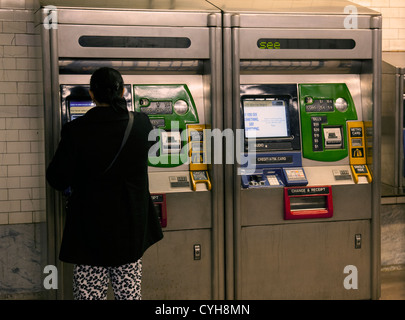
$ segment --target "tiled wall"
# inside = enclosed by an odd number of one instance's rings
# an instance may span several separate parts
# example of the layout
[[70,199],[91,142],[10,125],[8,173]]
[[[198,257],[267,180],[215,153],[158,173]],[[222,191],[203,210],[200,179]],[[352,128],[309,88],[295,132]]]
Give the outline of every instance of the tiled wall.
[[10,1],[0,0],[1,7],[0,12],[0,225],[9,224],[44,222],[45,216],[44,145],[42,94],[41,52],[39,35],[34,32],[33,12],[34,2],[29,0],[21,1],[16,0]]
[[42,275],[43,262],[46,261],[45,216],[44,142],[42,94],[41,50],[39,36],[34,29],[34,0],[0,0],[0,298],[34,297],[43,290],[41,279]]
[[350,1],[382,13],[383,21],[383,28],[382,32],[383,40],[382,46],[383,51],[405,51],[405,0],[352,0]]

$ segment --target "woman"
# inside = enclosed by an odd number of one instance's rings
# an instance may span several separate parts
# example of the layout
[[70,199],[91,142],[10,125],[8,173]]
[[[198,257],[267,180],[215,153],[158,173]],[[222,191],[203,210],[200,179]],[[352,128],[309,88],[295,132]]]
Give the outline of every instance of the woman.
[[105,299],[110,277],[116,299],[141,299],[141,258],[146,249],[164,237],[150,196],[148,182],[148,151],[151,145],[147,137],[152,128],[149,118],[143,113],[134,112],[133,125],[127,140],[115,162],[110,166],[120,148],[129,120],[129,114],[123,94],[123,79],[117,70],[104,67],[95,71],[90,80],[90,95],[96,105],[83,116],[65,124],[62,129],[60,142],[56,152],[47,170],[47,179],[50,185],[58,190],[64,190],[70,187],[72,192],[67,204],[66,220],[59,257],[62,261],[74,264],[73,286],[75,299]]

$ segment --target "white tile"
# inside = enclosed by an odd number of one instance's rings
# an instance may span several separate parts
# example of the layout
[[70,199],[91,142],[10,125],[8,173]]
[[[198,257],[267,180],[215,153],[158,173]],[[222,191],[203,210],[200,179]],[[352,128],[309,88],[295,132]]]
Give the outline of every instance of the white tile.
[[9,224],[32,223],[33,221],[33,216],[32,212],[15,212],[13,213],[9,213]]
[[8,176],[11,177],[27,177],[31,176],[31,166],[29,165],[9,165],[8,168]]
[[0,161],[2,164],[3,165],[16,165],[20,164],[19,161],[19,154],[12,154],[6,153],[8,154],[4,154],[0,155]]
[[20,201],[0,201],[0,213],[7,213],[20,211]]
[[9,153],[19,153],[30,152],[30,142],[7,142],[7,146],[6,146],[8,154]]
[[8,200],[26,200],[32,198],[32,190],[29,188],[26,188],[22,189],[9,189],[8,196]]
[[3,32],[6,33],[26,33],[27,31],[27,23],[25,22],[3,21]]

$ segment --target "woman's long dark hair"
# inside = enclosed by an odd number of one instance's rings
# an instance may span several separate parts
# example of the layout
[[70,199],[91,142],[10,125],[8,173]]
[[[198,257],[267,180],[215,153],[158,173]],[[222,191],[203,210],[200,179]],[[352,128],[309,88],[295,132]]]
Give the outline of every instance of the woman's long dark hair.
[[106,103],[110,105],[114,110],[118,112],[127,111],[127,106],[126,101],[121,95],[123,91],[124,82],[120,72],[112,68],[107,67],[103,67],[96,70],[92,75],[90,81],[90,90],[93,92],[95,100],[96,100],[100,103]]

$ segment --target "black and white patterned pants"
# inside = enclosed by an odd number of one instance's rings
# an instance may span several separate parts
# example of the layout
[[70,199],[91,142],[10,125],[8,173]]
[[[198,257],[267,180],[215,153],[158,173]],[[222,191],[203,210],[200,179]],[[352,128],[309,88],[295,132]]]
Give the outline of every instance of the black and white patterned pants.
[[110,278],[116,301],[117,300],[141,300],[142,259],[140,259],[136,262],[123,265],[116,267],[107,267],[83,265],[74,265],[73,274],[73,294],[75,300],[106,300],[109,281]]

